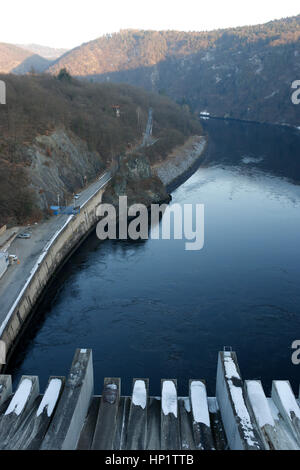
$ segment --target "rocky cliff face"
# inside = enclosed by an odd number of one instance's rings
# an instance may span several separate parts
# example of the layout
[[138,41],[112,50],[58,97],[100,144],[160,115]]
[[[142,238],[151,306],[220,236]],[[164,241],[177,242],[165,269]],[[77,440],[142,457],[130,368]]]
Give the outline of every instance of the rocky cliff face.
[[139,203],[149,206],[153,203],[168,202],[170,198],[162,182],[153,172],[148,158],[142,152],[120,157],[120,168],[112,183],[105,192],[102,199],[104,203],[110,203],[118,207],[119,197],[126,195],[128,198],[128,205]]
[[47,209],[49,205],[56,204],[59,196],[62,206],[69,201],[74,193],[79,191],[85,184],[94,179],[104,170],[104,164],[98,152],[92,152],[88,150],[87,144],[72,133],[63,129],[59,129],[49,135],[43,135],[36,137],[32,145],[26,148],[26,152],[30,158],[31,164],[26,170],[39,207],[43,210]]

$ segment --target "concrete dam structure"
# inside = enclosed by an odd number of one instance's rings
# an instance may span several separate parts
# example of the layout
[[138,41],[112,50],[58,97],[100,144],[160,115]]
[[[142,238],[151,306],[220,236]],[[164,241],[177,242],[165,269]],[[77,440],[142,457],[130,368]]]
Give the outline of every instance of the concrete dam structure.
[[205,381],[200,379],[189,380],[189,397],[177,397],[177,381],[173,379],[161,379],[161,397],[149,397],[149,379],[133,379],[132,397],[121,396],[121,380],[117,378],[105,378],[101,396],[94,393],[100,390],[100,383],[94,387],[92,351],[88,349],[78,349],[75,354],[67,380],[63,377],[50,377],[45,393],[40,395],[38,376],[22,376],[16,391],[12,393],[12,376],[0,375],[0,449],[13,450],[29,449],[36,450],[228,450],[300,450],[300,413],[299,400],[295,397],[288,381],[273,381],[271,398],[266,398],[261,382],[257,380],[242,380],[236,354],[231,351],[219,352],[215,397],[207,397]]

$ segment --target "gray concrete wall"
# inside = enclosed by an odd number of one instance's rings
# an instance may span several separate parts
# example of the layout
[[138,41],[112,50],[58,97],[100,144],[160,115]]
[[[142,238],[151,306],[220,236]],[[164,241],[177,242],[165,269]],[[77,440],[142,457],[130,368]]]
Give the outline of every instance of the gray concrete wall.
[[23,288],[7,316],[2,327],[2,334],[0,339],[6,343],[8,356],[11,351],[28,317],[47,284],[57,269],[72,251],[87,235],[96,223],[98,219],[96,212],[97,208],[101,202],[103,193],[106,188],[102,188],[89,199],[81,209],[80,214],[70,217],[65,225],[55,235],[45,248],[25,284]]

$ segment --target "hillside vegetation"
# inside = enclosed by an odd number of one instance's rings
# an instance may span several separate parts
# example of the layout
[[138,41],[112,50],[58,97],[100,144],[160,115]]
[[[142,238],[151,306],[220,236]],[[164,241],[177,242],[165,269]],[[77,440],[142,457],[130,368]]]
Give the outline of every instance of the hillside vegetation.
[[180,102],[188,104],[193,110],[200,111],[206,110],[218,116],[225,116],[244,119],[299,125],[299,111],[291,102],[291,82],[300,78],[300,16],[278,20],[261,25],[205,32],[152,31],[124,30],[89,42],[68,52],[48,68],[50,72],[56,74],[63,66],[73,75],[101,81],[125,82],[168,95]]
[[23,47],[4,43],[0,43],[0,73],[5,73],[26,74],[33,71],[39,73],[43,72],[51,66],[54,60],[49,60]]
[[57,59],[68,51],[68,49],[60,48],[54,48],[41,45],[37,44],[17,44],[17,46],[32,52],[39,55],[40,56],[50,60]]
[[[55,187],[50,191],[54,177],[57,181],[57,185],[64,184],[67,197],[82,186],[82,179],[86,176],[86,183],[94,178],[119,155],[140,142],[146,126],[149,106],[153,107],[154,113],[153,133],[159,140],[149,152],[149,158],[153,161],[163,158],[175,146],[182,143],[189,135],[201,133],[201,126],[193,116],[167,98],[126,85],[103,84],[87,83],[73,79],[67,75],[62,75],[61,79],[49,76],[28,76],[0,75],[0,79],[7,83],[7,105],[0,105],[0,223],[18,223],[41,216],[42,199],[50,204],[56,201]],[[71,159],[76,150],[81,149],[82,161],[80,161],[80,151],[77,160]],[[120,117],[117,117],[114,106],[120,106]],[[43,179],[43,174],[47,173],[47,180]]]

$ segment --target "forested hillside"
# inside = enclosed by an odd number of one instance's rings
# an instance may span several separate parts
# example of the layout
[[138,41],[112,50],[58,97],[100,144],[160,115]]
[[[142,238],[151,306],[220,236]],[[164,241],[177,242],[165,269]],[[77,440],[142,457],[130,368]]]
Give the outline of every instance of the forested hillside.
[[49,68],[50,72],[56,74],[64,66],[73,75],[87,78],[96,81],[125,82],[168,95],[180,102],[188,104],[192,110],[199,111],[206,110],[218,116],[225,116],[244,119],[299,125],[299,110],[291,101],[291,83],[300,78],[300,15],[296,17],[273,21],[263,25],[251,26],[208,32],[146,31],[126,30],[99,38],[72,50],[64,55]]
[[[86,83],[72,78],[67,74],[61,74],[58,79],[49,75],[31,76],[0,75],[0,80],[5,80],[7,87],[7,105],[0,105],[0,188],[0,223],[18,223],[27,219],[41,216],[41,208],[46,202],[55,203],[57,199],[57,192],[61,191],[66,199],[74,192],[93,179],[118,155],[133,147],[141,141],[146,125],[149,107],[153,107],[154,113],[153,133],[158,140],[148,157],[154,161],[164,157],[175,146],[183,143],[188,136],[201,133],[201,126],[193,116],[167,98],[135,88],[129,85],[99,84]],[[119,106],[120,118],[116,112],[116,106]]]
[[22,47],[17,46],[12,44],[0,43],[0,73],[5,73],[26,74],[30,72],[44,72],[53,62],[33,52]]

